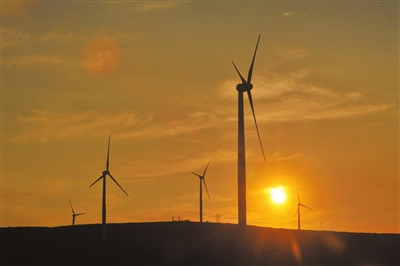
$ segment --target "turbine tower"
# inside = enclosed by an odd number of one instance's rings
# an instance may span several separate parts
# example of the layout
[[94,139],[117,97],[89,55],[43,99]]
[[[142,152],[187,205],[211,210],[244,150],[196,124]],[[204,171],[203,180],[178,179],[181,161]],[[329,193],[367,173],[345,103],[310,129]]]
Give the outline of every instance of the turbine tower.
[[75,213],[71,203],[70,200],[68,200],[72,211],[72,226],[76,225],[75,224],[75,217],[80,215],[87,214],[85,213],[79,213],[77,214]]
[[294,216],[296,216],[297,213],[298,219],[298,230],[301,230],[300,223],[300,208],[301,206],[307,208],[311,210],[311,208],[302,204],[300,200],[298,189],[297,188],[298,200],[298,205],[297,210]]
[[200,175],[193,172],[191,173],[199,177],[200,183],[200,195],[199,199],[200,203],[200,223],[204,222],[203,221],[203,216],[202,195],[202,184],[203,182],[206,189],[209,199],[211,202],[210,196],[208,192],[208,191],[205,180],[205,175],[208,167],[211,160],[212,159],[210,159],[203,173],[203,175]]
[[263,149],[256,119],[253,103],[251,92],[253,86],[251,83],[252,74],[254,63],[259,41],[261,35],[259,35],[255,50],[250,68],[248,73],[247,82],[240,73],[233,61],[232,62],[234,67],[240,78],[242,82],[236,86],[238,93],[238,214],[239,236],[239,247],[244,248],[246,247],[247,237],[246,228],[247,224],[246,209],[246,172],[245,149],[244,115],[244,109],[243,96],[244,92],[247,92],[258,136],[259,141],[265,162],[266,162],[265,155]]
[[106,239],[106,179],[107,175],[119,186],[124,193],[128,196],[128,195],[125,190],[121,187],[115,179],[114,179],[109,170],[109,162],[110,142],[110,135],[109,137],[108,144],[108,148],[106,164],[106,169],[98,179],[93,183],[89,186],[91,187],[97,182],[101,179],[103,179],[103,186],[102,205],[102,239]]

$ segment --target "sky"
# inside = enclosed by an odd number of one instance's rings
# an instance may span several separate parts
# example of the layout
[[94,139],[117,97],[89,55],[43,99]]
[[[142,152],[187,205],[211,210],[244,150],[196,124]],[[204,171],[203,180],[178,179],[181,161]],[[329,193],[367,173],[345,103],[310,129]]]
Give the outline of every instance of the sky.
[[[298,192],[302,203],[312,209],[301,208],[301,229],[355,232],[400,233],[399,214],[399,1],[92,1],[1,1],[1,220],[1,227],[30,226],[62,226],[71,224],[70,200],[76,212],[87,212],[76,218],[76,224],[101,223],[102,182],[89,187],[105,170],[108,140],[111,135],[110,172],[129,195],[125,195],[111,179],[107,179],[107,223],[171,221],[173,217],[199,222],[199,180],[192,172],[201,174],[211,158],[205,179],[211,200],[203,193],[203,221],[216,222],[218,213],[221,223],[237,223],[237,84],[241,82],[232,64],[233,59],[241,74],[247,76],[257,39],[261,35],[253,71],[253,101],[266,161],[264,162],[247,96],[245,100],[245,129],[247,168],[247,224],[257,226],[297,229]],[[269,190],[282,186],[287,200],[279,205],[271,201]]]

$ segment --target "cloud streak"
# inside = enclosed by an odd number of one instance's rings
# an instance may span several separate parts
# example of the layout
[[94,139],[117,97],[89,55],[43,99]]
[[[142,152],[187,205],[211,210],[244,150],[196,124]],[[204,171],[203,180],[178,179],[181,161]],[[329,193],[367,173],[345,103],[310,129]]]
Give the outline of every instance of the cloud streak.
[[290,48],[292,49],[286,48],[280,48],[277,52],[277,54],[281,56],[285,59],[288,60],[292,60],[296,59],[305,58],[309,55],[309,53],[306,49],[302,48]]
[[25,143],[30,142],[44,142],[54,140],[73,138],[77,136],[87,138],[107,135],[112,133],[115,138],[144,140],[169,137],[192,132],[218,125],[222,121],[216,118],[213,114],[200,112],[188,113],[180,120],[162,122],[153,115],[141,115],[135,112],[129,111],[123,111],[112,113],[97,110],[81,112],[73,111],[56,111],[43,109],[41,110],[32,110],[30,114],[26,115],[20,115],[16,118],[18,123],[27,127],[26,131],[12,138],[10,141],[16,143],[21,142]]
[[137,10],[141,12],[145,12],[157,10],[167,10],[175,7],[178,5],[183,3],[184,2],[168,1],[159,2],[157,1],[150,1],[152,2],[145,3],[141,3],[137,5]]
[[22,67],[28,66],[32,66],[39,67],[37,66],[46,67],[52,67],[60,65],[65,63],[64,59],[58,56],[53,55],[39,54],[30,54],[32,55],[27,55],[16,57],[9,59],[3,60],[2,64],[6,66],[8,68],[15,66]]
[[296,12],[286,12],[288,11],[282,13],[284,14],[281,15],[286,16],[292,16],[296,14]]
[[[383,111],[393,107],[393,104],[382,103],[382,102],[370,100],[357,91],[353,91],[344,93],[337,92],[331,89],[303,82],[302,79],[308,75],[310,71],[300,71],[291,73],[284,77],[279,75],[259,76],[254,76],[254,87],[257,88],[253,93],[253,98],[256,103],[256,108],[257,120],[260,122],[280,122],[310,120],[339,119],[345,119],[363,116]],[[236,81],[228,80],[220,86],[220,92],[222,98],[234,100],[235,94],[230,93],[231,88],[236,85]]]
[[[198,106],[198,110],[184,114],[178,119],[170,121],[160,119],[164,114],[143,115],[132,111],[107,112],[95,110],[82,112],[73,111],[33,110],[30,114],[18,116],[18,123],[25,126],[27,130],[13,137],[11,141],[16,142],[44,141],[72,138],[78,136],[89,138],[96,136],[112,134],[115,138],[143,140],[165,138],[186,134],[209,128],[227,127],[234,126],[237,121],[235,103],[222,106]],[[253,97],[255,101],[257,118],[259,123],[334,119],[347,119],[364,116],[384,111],[393,107],[393,105],[368,99],[357,91],[345,92],[337,92],[331,89],[303,82],[303,78],[308,75],[309,71],[299,71],[291,73],[284,77],[278,75],[265,77],[261,76],[255,76]],[[228,80],[220,86],[220,96],[225,100],[236,101],[236,94],[230,92],[236,85],[236,81]],[[248,119],[251,119],[251,114],[247,113]]]

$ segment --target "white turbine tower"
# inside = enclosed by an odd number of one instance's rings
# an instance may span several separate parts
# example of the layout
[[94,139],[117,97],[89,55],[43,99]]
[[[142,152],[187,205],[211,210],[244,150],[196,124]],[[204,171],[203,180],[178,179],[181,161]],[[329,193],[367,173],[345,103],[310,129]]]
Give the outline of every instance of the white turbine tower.
[[200,217],[200,223],[204,222],[203,221],[203,213],[202,196],[202,188],[203,184],[202,184],[203,182],[206,189],[209,199],[211,202],[210,196],[208,192],[208,191],[205,180],[205,175],[208,167],[211,160],[212,159],[210,159],[203,173],[203,175],[200,175],[193,172],[191,173],[199,177],[200,183]]
[[238,213],[239,235],[239,247],[244,248],[246,247],[247,240],[246,225],[247,227],[246,206],[246,172],[245,149],[244,115],[243,98],[244,92],[247,92],[259,140],[265,163],[266,162],[265,155],[263,149],[256,119],[253,103],[251,92],[253,86],[251,83],[252,73],[256,54],[259,41],[261,35],[259,35],[255,50],[250,68],[248,74],[247,82],[240,73],[233,61],[232,62],[234,67],[240,78],[242,82],[236,86],[238,93]]
[[109,137],[108,144],[108,148],[106,164],[106,170],[104,171],[103,172],[101,177],[100,177],[93,183],[89,186],[91,187],[97,182],[101,179],[103,179],[103,186],[102,205],[102,239],[106,239],[106,179],[107,175],[119,186],[124,193],[128,196],[126,192],[118,183],[109,172],[109,162],[110,142],[110,135]]
[[70,200],[68,200],[72,211],[72,223],[73,227],[75,224],[75,217],[80,215],[87,214],[85,213],[79,213],[77,214],[75,213],[71,203]]
[[298,189],[297,188],[298,200],[298,205],[297,210],[294,216],[296,216],[297,213],[298,219],[298,230],[301,230],[300,223],[300,208],[301,206],[307,208],[311,210],[311,208],[302,204],[300,200]]

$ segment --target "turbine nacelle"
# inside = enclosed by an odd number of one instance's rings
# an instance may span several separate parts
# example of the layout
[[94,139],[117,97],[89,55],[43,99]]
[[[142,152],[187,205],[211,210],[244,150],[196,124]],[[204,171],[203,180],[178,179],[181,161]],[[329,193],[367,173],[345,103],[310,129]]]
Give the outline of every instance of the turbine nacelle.
[[111,173],[107,170],[106,170],[102,172],[103,174],[103,176],[108,175]]
[[237,90],[242,92],[249,91],[253,88],[253,85],[249,83],[240,83],[238,84],[237,84],[236,88]]

